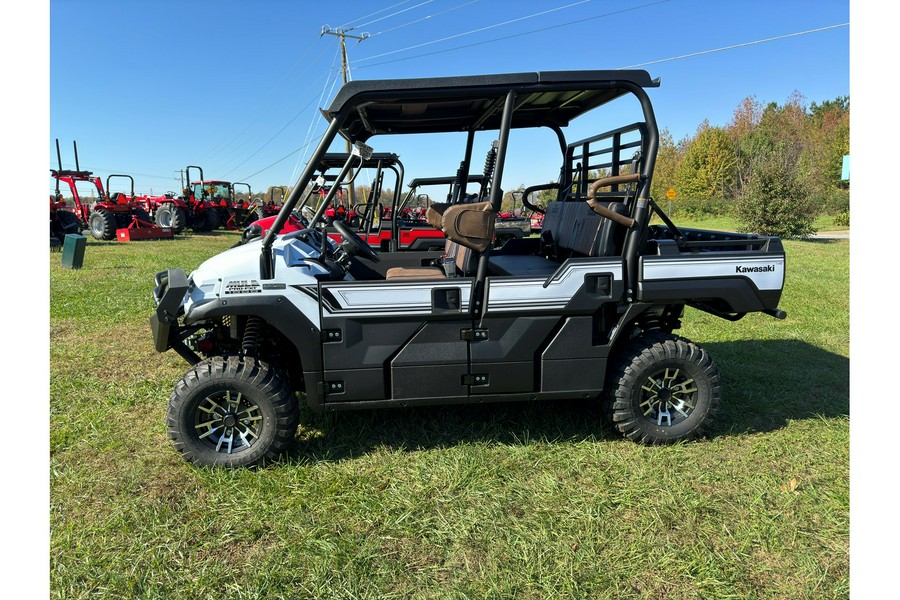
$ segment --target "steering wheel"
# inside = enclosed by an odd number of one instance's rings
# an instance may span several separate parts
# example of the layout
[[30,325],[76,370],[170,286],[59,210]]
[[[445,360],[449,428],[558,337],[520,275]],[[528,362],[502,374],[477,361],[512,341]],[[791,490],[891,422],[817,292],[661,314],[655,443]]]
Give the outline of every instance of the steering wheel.
[[345,240],[363,257],[373,262],[380,262],[380,258],[368,244],[364,241],[354,232],[340,219],[335,219],[332,225]]

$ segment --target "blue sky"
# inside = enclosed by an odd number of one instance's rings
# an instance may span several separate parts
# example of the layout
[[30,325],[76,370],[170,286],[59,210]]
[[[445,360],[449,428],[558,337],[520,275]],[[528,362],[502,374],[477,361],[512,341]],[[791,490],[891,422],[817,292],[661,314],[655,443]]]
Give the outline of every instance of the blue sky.
[[[164,191],[176,186],[175,171],[199,163],[208,177],[249,178],[255,189],[286,184],[302,153],[291,154],[309,138],[315,107],[327,105],[337,42],[329,36],[319,38],[322,26],[358,26],[373,37],[349,48],[352,77],[365,79],[548,70],[618,68],[758,41],[849,22],[851,10],[848,0],[682,0],[556,1],[444,0],[315,2],[304,0],[218,0],[47,0],[20,4],[0,24],[6,81],[3,162],[15,191],[8,200],[32,196],[31,183],[50,181],[48,170],[56,165],[54,139],[59,137],[65,153],[77,139],[83,167],[104,176],[112,172],[133,174],[139,191]],[[888,83],[898,20],[896,4],[855,1],[852,6],[853,27],[813,33],[644,67],[663,84],[651,93],[659,123],[678,138],[691,133],[705,117],[713,124],[726,124],[738,102],[749,94],[764,102],[783,102],[795,89],[814,102],[853,93],[853,211],[851,380],[852,424],[852,578],[854,592],[875,598],[892,583],[892,556],[878,541],[896,539],[893,500],[880,483],[890,481],[895,439],[884,433],[883,375],[897,370],[893,353],[882,350],[898,327],[884,315],[884,293],[872,292],[872,283],[886,287],[875,271],[893,251],[883,227],[896,199],[881,190],[897,139]],[[26,517],[17,546],[3,552],[5,570],[31,594],[40,581],[46,586],[48,484],[30,461],[17,461],[11,479],[33,483],[11,511]],[[8,281],[25,281],[29,355],[46,356],[49,273],[44,261],[47,245],[23,224],[8,223],[7,250],[29,248],[26,260],[9,260]],[[437,175],[458,162],[458,153],[418,152],[399,143],[376,143],[376,150],[400,152],[410,177]],[[504,186],[553,178],[559,160],[539,164],[520,152],[524,167],[510,163]],[[39,375],[10,380],[12,397],[27,398],[36,422],[47,422]],[[36,444],[27,428],[15,431],[25,444]],[[48,388],[48,370],[43,370],[43,390]],[[850,74],[851,41],[853,50],[853,81]]]
[[[338,38],[321,34],[322,28],[352,28],[350,35],[369,34],[365,41],[347,40],[351,79],[379,79],[529,71],[621,68],[848,23],[850,8],[847,1],[661,0],[406,0],[332,2],[201,0],[126,2],[110,0],[52,0],[49,4],[49,105],[48,168],[56,166],[54,139],[60,139],[65,167],[73,166],[72,139],[78,142],[81,167],[104,176],[110,173],[132,174],[138,191],[160,193],[178,188],[178,171],[188,165],[202,166],[206,178],[249,182],[255,190],[293,184],[299,170],[325,124],[319,113],[340,86]],[[763,102],[784,102],[795,89],[812,102],[849,94],[849,27],[838,28],[640,67],[663,82],[652,94],[659,124],[678,138],[691,134],[703,119],[725,125],[740,100],[752,94]],[[413,140],[381,137],[370,141],[376,150],[399,153],[408,177],[452,174],[461,156],[463,139]],[[560,164],[554,138],[548,132],[515,136],[503,187],[554,180]],[[615,107],[605,119],[584,124],[583,137],[633,121],[634,103]],[[488,137],[476,140],[476,157],[490,145]]]

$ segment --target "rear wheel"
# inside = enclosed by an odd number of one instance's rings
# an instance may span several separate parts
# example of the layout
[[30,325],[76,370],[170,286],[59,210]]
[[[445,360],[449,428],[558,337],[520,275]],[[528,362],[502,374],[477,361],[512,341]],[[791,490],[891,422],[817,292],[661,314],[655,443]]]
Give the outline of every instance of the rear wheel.
[[183,457],[193,464],[233,468],[260,466],[275,459],[288,448],[296,432],[298,416],[297,401],[284,376],[265,362],[250,358],[230,357],[213,357],[197,364],[185,374],[171,395],[168,407],[167,422],[168,434]]
[[181,232],[186,227],[187,221],[186,215],[183,209],[177,206],[173,203],[164,203],[156,209],[155,220],[157,226],[171,228],[177,233]]
[[116,238],[116,220],[114,215],[109,211],[102,208],[94,209],[89,218],[89,227],[91,234],[95,239],[102,240],[111,240]]
[[219,220],[217,210],[213,208],[206,209],[199,213],[195,213],[194,223],[192,225],[192,229],[198,232],[215,230],[219,225]]
[[719,405],[721,394],[720,378],[717,367],[708,354],[693,342],[681,337],[661,332],[653,332],[632,340],[624,350],[618,368],[613,372],[607,403],[613,426],[626,437],[634,441],[647,444],[667,444],[700,436],[709,425]]

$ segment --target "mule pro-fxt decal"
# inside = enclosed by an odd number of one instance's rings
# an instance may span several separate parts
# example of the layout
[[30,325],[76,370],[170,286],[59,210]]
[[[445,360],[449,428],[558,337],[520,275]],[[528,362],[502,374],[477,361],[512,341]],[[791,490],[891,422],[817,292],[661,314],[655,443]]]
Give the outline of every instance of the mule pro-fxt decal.
[[223,294],[225,295],[259,293],[263,290],[258,280],[252,279],[238,279],[224,282],[223,289]]

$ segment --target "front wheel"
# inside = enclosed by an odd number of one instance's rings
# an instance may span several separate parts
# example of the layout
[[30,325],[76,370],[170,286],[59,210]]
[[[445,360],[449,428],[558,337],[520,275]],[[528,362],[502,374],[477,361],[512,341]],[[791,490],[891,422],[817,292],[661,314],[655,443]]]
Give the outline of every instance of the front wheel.
[[186,460],[198,465],[232,468],[260,466],[275,459],[287,449],[296,432],[298,417],[297,401],[285,377],[266,363],[252,358],[230,357],[212,357],[193,366],[178,383],[169,400],[167,420],[168,434],[177,449]]
[[681,337],[656,331],[633,340],[624,348],[618,368],[613,373],[607,403],[613,426],[626,437],[634,441],[647,444],[667,444],[700,436],[711,422],[720,402],[721,388],[718,369],[708,354],[693,342]]

